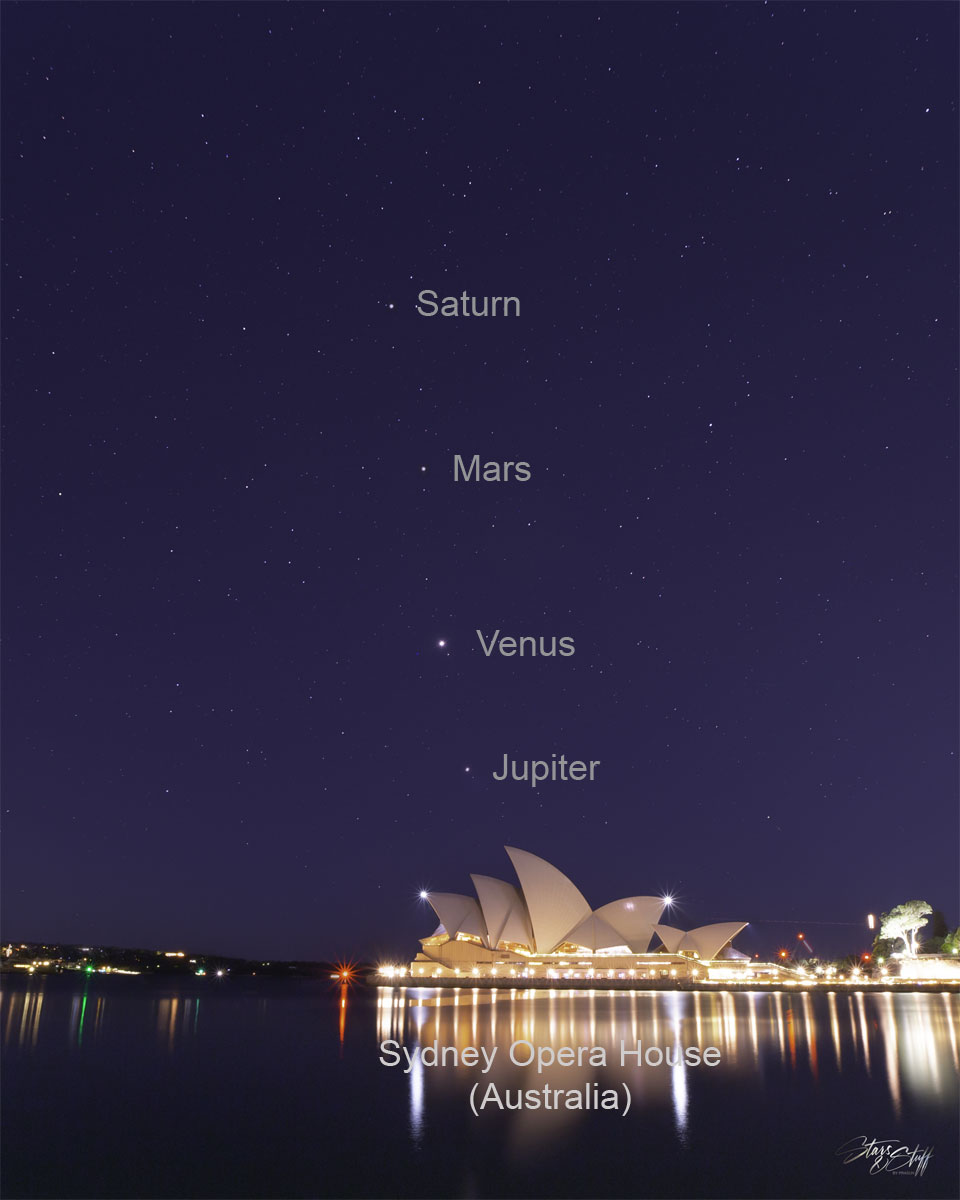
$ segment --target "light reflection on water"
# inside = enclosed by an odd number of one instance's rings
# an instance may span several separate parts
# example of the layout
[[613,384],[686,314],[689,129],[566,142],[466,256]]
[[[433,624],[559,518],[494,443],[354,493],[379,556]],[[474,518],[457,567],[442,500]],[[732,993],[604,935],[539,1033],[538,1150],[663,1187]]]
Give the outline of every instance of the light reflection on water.
[[[450,989],[377,988],[376,1043],[392,1038],[405,1047],[498,1047],[497,1059],[487,1077],[501,1088],[579,1088],[592,1081],[605,1088],[627,1081],[635,1102],[671,1107],[676,1133],[684,1138],[694,1077],[705,1074],[760,1078],[772,1062],[819,1085],[823,1070],[861,1073],[886,1090],[892,1111],[899,1115],[905,1097],[944,1107],[954,1104],[960,1070],[960,999],[956,994],[656,992]],[[85,981],[69,999],[69,1017],[66,1022],[53,1011],[45,1018],[43,981],[32,988],[5,990],[0,1000],[0,1025],[4,1048],[34,1049],[46,1025],[46,1037],[65,1038],[76,1047],[99,1040],[113,1007],[122,1000],[92,990]],[[146,1010],[157,1044],[168,1054],[199,1033],[201,997],[171,993],[151,997]],[[426,1068],[418,1061],[409,1074],[409,1121],[414,1140],[422,1136],[426,1086],[461,1090],[466,1077],[472,1082],[481,1073],[477,1067]],[[602,1047],[607,1065],[544,1066],[520,1066],[510,1062],[508,1047],[522,1040],[542,1047]],[[630,1050],[638,1043],[674,1052],[690,1047],[717,1046],[721,1056],[717,1067],[687,1065],[636,1066],[636,1059],[619,1060],[621,1039]],[[337,1004],[338,1042],[343,1045],[352,997],[344,985]]]
[[[411,1136],[422,1137],[425,1076],[440,1091],[494,1081],[499,1091],[538,1088],[582,1089],[586,1083],[609,1089],[628,1084],[635,1104],[670,1107],[676,1135],[684,1143],[688,1132],[690,1095],[698,1077],[736,1075],[764,1088],[764,1071],[776,1065],[818,1087],[823,1073],[860,1073],[887,1091],[892,1111],[899,1116],[905,1096],[945,1110],[955,1103],[960,1065],[957,1031],[960,1001],[956,994],[653,992],[592,992],[551,990],[413,989],[383,987],[377,993],[377,1043],[392,1039],[412,1052],[418,1047],[498,1047],[495,1063],[485,1077],[479,1067],[452,1064],[435,1070],[417,1060],[409,1075]],[[584,1058],[578,1065],[521,1066],[510,1061],[509,1048],[520,1041],[557,1050],[562,1046],[603,1048],[605,1065]],[[621,1061],[621,1040],[628,1049],[658,1047],[675,1059],[687,1047],[717,1047],[721,1056],[715,1068],[679,1061],[671,1065],[638,1065],[635,1056]],[[542,1113],[527,1111],[515,1115],[534,1127]],[[558,1118],[575,1119],[579,1111],[550,1113],[554,1130]],[[522,1046],[516,1056],[524,1060],[531,1052]]]
[[[604,991],[367,988],[316,981],[57,978],[0,979],[0,1032],[7,1089],[4,1195],[127,1195],[142,1166],[142,1148],[150,1139],[179,1147],[177,1156],[155,1160],[149,1195],[223,1195],[222,1154],[241,1154],[252,1173],[244,1195],[426,1195],[837,1196],[877,1200],[877,1180],[836,1159],[836,1148],[856,1136],[894,1138],[935,1147],[933,1166],[911,1194],[918,1200],[960,1196],[953,1168],[960,1059],[960,998],[956,993]],[[475,1083],[481,1098],[492,1081],[501,1095],[543,1089],[631,1095],[628,1120],[588,1109],[487,1109],[477,1121],[468,1102]],[[497,1050],[489,1075],[476,1066],[384,1065],[380,1043],[391,1038],[412,1052],[428,1046]],[[520,1040],[555,1052],[564,1046],[601,1048],[606,1060],[538,1069],[510,1062],[509,1047]],[[662,1065],[620,1065],[620,1041],[659,1050]],[[682,1051],[713,1046],[721,1056],[716,1067],[690,1066]],[[91,1128],[110,1141],[110,1160],[89,1154]],[[36,1187],[37,1163],[48,1171],[46,1188]],[[380,1152],[370,1154],[369,1130],[376,1129]]]
[[[21,1050],[28,1046],[36,1047],[39,1037],[44,997],[44,984],[40,981],[34,990],[5,990],[0,997],[0,1019],[4,1050],[16,1044]],[[201,1001],[199,997],[185,997],[174,995],[152,998],[150,1009],[157,1039],[169,1051],[173,1051],[181,1038],[197,1036]],[[69,1042],[81,1048],[85,1038],[96,1040],[101,1034],[112,998],[90,991],[89,981],[85,983],[70,999],[69,1018],[66,1031]],[[51,1013],[51,1024],[60,1026],[56,1035],[63,1037],[63,1028],[56,1015]]]

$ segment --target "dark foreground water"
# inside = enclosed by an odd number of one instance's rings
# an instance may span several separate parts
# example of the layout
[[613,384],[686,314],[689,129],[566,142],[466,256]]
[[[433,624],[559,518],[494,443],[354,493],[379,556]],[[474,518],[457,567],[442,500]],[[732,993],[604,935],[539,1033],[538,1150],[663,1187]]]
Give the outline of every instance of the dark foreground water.
[[[90,1197],[530,1196],[659,1197],[956,1197],[958,1187],[958,1047],[960,1008],[956,995],[581,993],[336,989],[318,982],[199,979],[176,983],[131,977],[5,978],[0,1016],[4,1063],[3,1196]],[[446,1065],[382,1066],[380,1043],[448,1049]],[[711,1046],[720,1052],[718,1065],[655,1064],[658,1056]],[[585,1047],[580,1065],[518,1066],[540,1047],[544,1061],[563,1046]],[[526,1092],[543,1099],[563,1090],[559,1108],[500,1110]],[[855,1155],[865,1140],[902,1148],[897,1157],[838,1157],[842,1143]],[[471,1046],[497,1052],[490,1070],[449,1061]],[[621,1067],[621,1042],[634,1049],[639,1038],[653,1062]],[[619,1108],[576,1110],[565,1107],[574,1092],[590,1103],[616,1096]]]

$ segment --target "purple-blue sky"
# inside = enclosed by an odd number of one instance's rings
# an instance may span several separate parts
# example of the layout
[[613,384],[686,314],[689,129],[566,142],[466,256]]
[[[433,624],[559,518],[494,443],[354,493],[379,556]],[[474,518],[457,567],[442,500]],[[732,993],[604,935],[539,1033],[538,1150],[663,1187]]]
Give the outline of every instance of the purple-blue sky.
[[[957,9],[919,5],[6,5],[3,16],[5,579],[4,936],[297,957],[412,953],[432,927],[416,889],[468,890],[470,871],[512,878],[503,843],[530,849],[568,871],[592,904],[670,888],[683,902],[675,924],[751,919],[737,945],[766,954],[798,920],[817,951],[865,945],[864,915],[921,896],[956,922]],[[419,290],[519,297],[520,318],[422,318],[415,309]],[[497,783],[503,758],[549,759],[552,753],[602,762],[593,782]],[[575,638],[572,658],[485,657],[475,631]],[[530,463],[530,482],[455,482],[453,455]]]

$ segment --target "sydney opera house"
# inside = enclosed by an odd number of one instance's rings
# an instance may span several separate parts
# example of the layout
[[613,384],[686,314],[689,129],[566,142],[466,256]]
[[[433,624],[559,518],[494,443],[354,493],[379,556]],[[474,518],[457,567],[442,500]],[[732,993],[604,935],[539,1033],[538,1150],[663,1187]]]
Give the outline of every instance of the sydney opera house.
[[730,944],[748,922],[736,921],[712,924],[686,931],[661,923],[667,897],[629,896],[592,909],[575,884],[555,866],[530,852],[507,846],[507,850],[520,885],[482,875],[470,875],[477,896],[432,892],[420,893],[433,908],[440,923],[432,935],[421,939],[422,950],[409,966],[409,976],[418,981],[475,980],[486,983],[544,979],[557,981],[670,979],[711,981],[779,977],[784,969],[777,964],[757,963]]

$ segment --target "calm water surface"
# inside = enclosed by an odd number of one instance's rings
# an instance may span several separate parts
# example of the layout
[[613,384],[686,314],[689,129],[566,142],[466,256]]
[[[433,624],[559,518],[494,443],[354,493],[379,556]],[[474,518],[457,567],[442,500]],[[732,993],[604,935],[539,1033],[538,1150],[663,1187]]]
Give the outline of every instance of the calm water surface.
[[[348,993],[316,981],[17,978],[5,976],[0,1007],[4,1084],[2,1173],[4,1197],[352,1197],[436,1196],[761,1197],[954,1197],[960,1194],[957,1136],[960,1012],[957,995],[490,992],[353,988]],[[492,1083],[503,1103],[544,1087],[619,1095],[619,1110],[499,1110],[491,1099],[476,1117],[470,1109],[471,1088],[478,1105]],[[388,1039],[407,1047],[498,1048],[489,1074],[474,1066],[382,1066],[380,1044]],[[844,1164],[836,1149],[854,1139],[888,1139],[929,1153],[923,1173],[871,1172],[865,1158]],[[620,1065],[621,1040],[633,1049],[638,1041],[676,1057],[677,1048],[716,1046],[719,1065]],[[531,1053],[533,1047],[600,1047],[607,1062],[546,1068],[513,1064]]]

